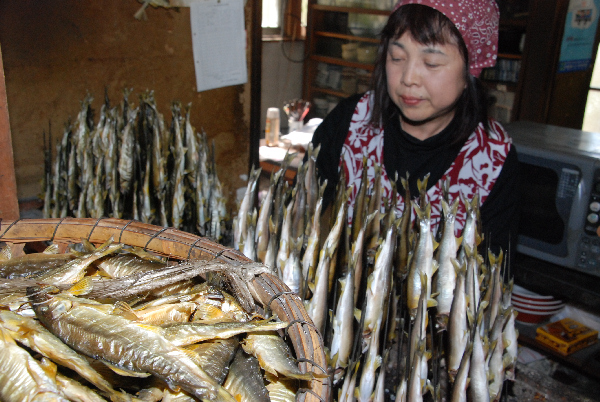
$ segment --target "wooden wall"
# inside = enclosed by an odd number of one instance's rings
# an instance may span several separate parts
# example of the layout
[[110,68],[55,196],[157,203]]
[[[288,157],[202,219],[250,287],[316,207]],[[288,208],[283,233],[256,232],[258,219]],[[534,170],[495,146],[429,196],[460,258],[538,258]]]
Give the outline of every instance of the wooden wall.
[[600,28],[597,29],[592,56],[592,65],[585,71],[559,73],[558,68],[565,23],[569,5],[569,0],[529,0],[529,18],[523,59],[524,73],[520,80],[519,96],[514,107],[516,120],[528,120],[540,123],[572,128],[581,129],[583,122],[587,97],[600,36]]
[[0,219],[8,219],[13,220],[19,218],[19,208],[16,195],[16,181],[14,173],[14,160],[12,148],[12,141],[10,133],[9,120],[9,115],[7,106],[6,91],[3,69],[3,64],[0,45]]
[[[40,183],[43,173],[43,130],[47,132],[50,121],[55,142],[61,137],[64,124],[78,114],[80,102],[88,92],[94,96],[93,108],[98,116],[106,88],[113,105],[121,101],[123,88],[134,88],[131,100],[137,104],[137,96],[146,89],[154,90],[158,108],[167,122],[171,121],[170,103],[175,100],[192,104],[192,123],[197,129],[204,128],[210,140],[215,139],[218,175],[224,186],[224,191],[232,208],[236,189],[245,185],[239,176],[248,172],[249,142],[250,83],[197,93],[195,89],[195,76],[192,49],[189,8],[169,9],[147,7],[147,21],[137,21],[133,16],[140,6],[136,0],[103,0],[91,1],[71,0],[49,1],[23,0],[2,0],[0,4],[0,35],[13,146],[18,197],[24,199],[37,196],[41,192]],[[246,27],[249,23],[250,10],[253,0],[246,2]]]

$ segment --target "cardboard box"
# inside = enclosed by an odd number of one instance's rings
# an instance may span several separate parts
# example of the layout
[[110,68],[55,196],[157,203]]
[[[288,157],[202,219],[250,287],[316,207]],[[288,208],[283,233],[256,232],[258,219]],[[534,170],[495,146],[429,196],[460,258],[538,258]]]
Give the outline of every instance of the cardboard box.
[[536,331],[536,340],[541,343],[547,346],[563,355],[567,355],[584,348],[597,342],[598,338],[598,331],[592,329],[570,318],[566,318],[561,320],[538,327]]

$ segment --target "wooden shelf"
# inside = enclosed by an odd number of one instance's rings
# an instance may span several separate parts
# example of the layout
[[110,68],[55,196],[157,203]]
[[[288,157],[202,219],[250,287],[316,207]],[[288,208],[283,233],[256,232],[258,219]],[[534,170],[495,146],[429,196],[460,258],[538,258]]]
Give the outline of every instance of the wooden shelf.
[[312,4],[311,7],[313,10],[333,12],[350,13],[368,14],[375,15],[380,15],[387,16],[390,14],[390,10],[386,10],[374,9],[355,7],[333,6],[326,5]]
[[[357,7],[350,5],[346,6],[317,4],[317,0],[309,0],[306,47],[309,56],[304,63],[303,82],[303,97],[312,101],[315,96],[321,96],[325,95],[337,98],[345,98],[354,94],[328,88],[320,87],[314,84],[328,82],[322,75],[333,73],[337,69],[330,66],[338,66],[358,70],[365,70],[370,73],[374,70],[374,63],[363,63],[356,60],[346,60],[340,57],[341,53],[341,45],[345,42],[356,42],[364,46],[378,46],[380,41],[374,29],[366,27],[359,29],[352,28],[349,24],[354,14],[377,20],[390,16],[391,10]],[[327,64],[327,71],[320,70],[319,63]],[[347,90],[352,90],[351,82],[345,82],[350,85],[343,87]],[[361,88],[359,80],[357,80],[356,91]],[[325,110],[320,110],[319,114],[325,114]],[[362,72],[357,71],[358,75],[362,75]]]
[[367,64],[354,61],[345,60],[340,58],[331,57],[318,55],[311,55],[310,59],[317,62],[322,62],[330,64],[339,65],[345,67],[349,67],[367,70],[369,71],[373,71],[374,67],[372,64]]
[[375,44],[379,44],[379,39],[371,37],[364,37],[352,35],[337,33],[321,31],[315,31],[314,34],[316,36],[332,38],[347,40],[352,41],[363,42]]

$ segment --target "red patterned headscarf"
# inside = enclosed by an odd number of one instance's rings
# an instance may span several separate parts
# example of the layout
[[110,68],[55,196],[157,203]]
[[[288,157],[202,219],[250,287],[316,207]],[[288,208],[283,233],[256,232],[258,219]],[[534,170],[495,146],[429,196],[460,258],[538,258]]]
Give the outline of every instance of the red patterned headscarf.
[[483,68],[491,67],[495,65],[497,57],[498,45],[499,10],[495,0],[399,0],[395,6],[394,11],[400,7],[409,4],[418,4],[431,7],[443,14],[452,21],[462,36],[468,50],[469,66],[469,73],[478,78]]

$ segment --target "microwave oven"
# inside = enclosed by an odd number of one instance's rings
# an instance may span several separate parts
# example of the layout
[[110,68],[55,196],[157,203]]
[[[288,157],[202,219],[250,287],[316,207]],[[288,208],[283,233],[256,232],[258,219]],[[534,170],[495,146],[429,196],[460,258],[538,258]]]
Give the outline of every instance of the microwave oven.
[[517,248],[517,252],[564,267],[600,277],[600,238],[597,232],[600,222],[600,133],[595,133],[555,126],[523,121],[505,124],[505,128],[511,137],[516,148],[520,165],[521,211]]

